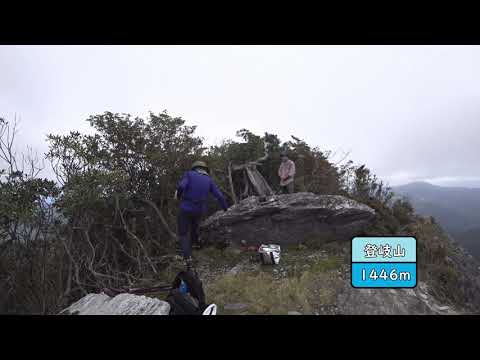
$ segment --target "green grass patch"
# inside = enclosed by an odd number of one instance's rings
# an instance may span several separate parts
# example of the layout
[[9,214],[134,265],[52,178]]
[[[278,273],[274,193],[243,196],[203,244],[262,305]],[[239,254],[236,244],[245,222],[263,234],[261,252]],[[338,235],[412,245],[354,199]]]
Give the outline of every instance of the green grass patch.
[[[337,273],[344,261],[342,257],[323,251],[316,251],[303,245],[301,246],[288,246],[282,247],[280,264],[275,266],[257,264],[253,266],[248,265],[251,258],[257,255],[253,252],[241,251],[234,248],[219,249],[214,247],[208,247],[194,251],[194,257],[198,263],[200,273],[204,279],[204,285],[207,301],[215,303],[219,306],[219,314],[286,314],[290,311],[297,311],[303,314],[313,314],[318,305],[326,305],[334,303],[335,297],[335,284],[340,280]],[[178,271],[185,269],[182,261],[178,259],[168,264],[159,275],[157,279],[171,282]],[[247,309],[231,310],[224,309],[224,305],[236,303],[246,304]],[[241,263],[246,264],[238,275],[230,274],[225,271]],[[156,297],[163,298],[164,294],[159,293]]]
[[337,236],[333,233],[327,233],[320,235],[316,233],[306,234],[301,244],[312,250],[324,249],[326,244],[338,244],[338,240]]
[[232,267],[252,255],[252,253],[243,251],[233,248],[220,249],[213,247],[207,247],[193,252],[193,255],[197,260],[200,263],[206,264],[212,267],[223,267],[228,266]]
[[322,259],[313,263],[309,271],[315,274],[327,272],[333,270],[339,269],[342,263],[342,260],[337,257],[331,256],[324,259]]
[[[335,285],[339,280],[337,272],[343,262],[339,257],[318,258],[314,256],[307,257],[308,252],[304,250],[287,253],[281,260],[280,265],[274,266],[261,266],[259,271],[241,273],[236,275],[227,274],[222,276],[207,286],[206,291],[208,301],[215,302],[219,307],[219,314],[236,314],[240,313],[253,314],[286,314],[290,311],[298,311],[304,314],[312,314],[316,306],[335,303]],[[234,303],[240,303],[248,305],[248,309],[237,312],[225,310],[223,306]],[[288,276],[280,275],[284,271]]]
[[263,272],[258,272],[257,274],[247,273],[243,273],[236,275],[225,275],[218,280],[207,289],[208,298],[219,306],[219,314],[228,314],[233,312],[224,311],[223,307],[227,304],[234,303],[243,303],[249,306],[245,311],[249,314],[287,314],[288,311],[298,311],[304,314],[311,313],[311,308],[308,300],[309,294],[307,279],[303,277],[299,279],[290,278],[276,279],[270,274]]

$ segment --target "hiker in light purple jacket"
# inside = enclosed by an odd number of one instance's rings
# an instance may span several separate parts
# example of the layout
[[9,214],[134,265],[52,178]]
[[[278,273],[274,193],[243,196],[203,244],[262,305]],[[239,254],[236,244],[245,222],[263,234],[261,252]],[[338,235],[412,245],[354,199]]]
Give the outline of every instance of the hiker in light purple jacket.
[[278,171],[278,174],[280,178],[280,188],[282,193],[288,193],[290,194],[294,192],[294,185],[295,167],[295,163],[287,157],[287,153],[284,151],[280,154],[281,158],[281,164]]

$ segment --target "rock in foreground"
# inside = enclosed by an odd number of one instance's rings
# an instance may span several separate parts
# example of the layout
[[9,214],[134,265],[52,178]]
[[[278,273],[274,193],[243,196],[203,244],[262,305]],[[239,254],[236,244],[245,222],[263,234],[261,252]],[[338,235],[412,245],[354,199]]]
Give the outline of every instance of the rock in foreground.
[[219,211],[208,218],[201,224],[202,238],[208,244],[221,243],[225,245],[239,244],[243,241],[250,245],[259,245],[263,243],[273,243],[281,245],[296,244],[306,241],[348,240],[368,225],[374,219],[375,211],[368,206],[342,196],[332,195],[318,195],[303,192],[291,194],[278,195],[268,198],[266,202],[261,202],[259,197],[253,196],[245,199],[233,206],[227,212]]
[[99,294],[89,294],[62,311],[59,315],[168,315],[170,311],[170,305],[166,302],[158,299],[126,293],[118,295],[112,298],[103,293]]

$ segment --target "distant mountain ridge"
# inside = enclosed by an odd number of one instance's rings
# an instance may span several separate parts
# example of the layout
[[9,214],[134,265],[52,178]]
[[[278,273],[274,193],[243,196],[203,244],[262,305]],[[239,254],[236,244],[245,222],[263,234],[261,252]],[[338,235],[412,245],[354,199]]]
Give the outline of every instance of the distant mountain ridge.
[[428,216],[433,216],[444,229],[449,233],[473,255],[480,257],[480,188],[444,187],[435,185],[425,182],[415,182],[409,184],[393,187],[393,191],[398,195],[407,197],[411,202],[418,214]]

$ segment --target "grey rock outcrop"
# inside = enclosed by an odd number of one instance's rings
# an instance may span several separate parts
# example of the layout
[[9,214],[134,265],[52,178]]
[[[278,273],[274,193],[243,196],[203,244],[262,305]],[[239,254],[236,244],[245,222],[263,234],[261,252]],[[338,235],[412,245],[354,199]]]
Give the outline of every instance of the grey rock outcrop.
[[168,315],[170,311],[170,305],[166,302],[158,299],[126,293],[120,294],[114,297],[110,297],[103,293],[98,294],[89,294],[77,301],[61,312],[59,315]]
[[240,244],[257,245],[264,243],[273,243],[281,245],[296,244],[313,239],[317,241],[340,240],[348,240],[372,221],[375,216],[375,211],[368,206],[342,196],[332,195],[316,195],[312,193],[301,192],[297,193],[272,196],[263,201],[257,196],[248,197],[224,212],[220,211],[207,218],[201,225],[202,239],[206,243]]
[[420,314],[427,315],[452,315],[461,314],[463,311],[440,303],[430,294],[427,284],[420,282],[416,288],[412,289],[356,289],[346,284],[344,290],[338,296],[336,304],[338,313],[350,315],[404,315]]

